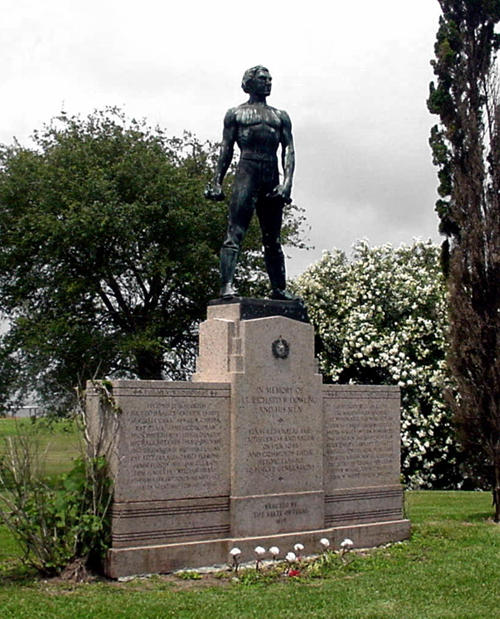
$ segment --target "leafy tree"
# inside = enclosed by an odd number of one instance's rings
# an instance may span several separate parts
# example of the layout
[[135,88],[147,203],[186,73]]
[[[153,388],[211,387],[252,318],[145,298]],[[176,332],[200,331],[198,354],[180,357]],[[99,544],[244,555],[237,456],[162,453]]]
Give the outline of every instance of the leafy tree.
[[[93,376],[138,377],[144,379],[185,378],[193,368],[197,324],[204,316],[208,299],[218,296],[218,252],[225,232],[227,204],[205,201],[202,192],[211,175],[215,146],[201,143],[188,132],[181,138],[168,138],[162,130],[149,128],[144,121],[127,120],[120,111],[112,107],[83,119],[63,114],[32,136],[36,147],[2,146],[0,153],[0,310],[9,320],[9,330],[0,339],[2,393],[23,395],[29,390],[37,393],[54,408],[66,406],[75,384]],[[260,258],[260,235],[255,225],[248,238],[239,268],[240,289],[243,294],[261,291],[266,280]],[[285,242],[298,245],[301,216],[294,206],[288,211],[283,233]]]
[[307,302],[309,314],[319,336],[318,355],[322,372],[332,382],[366,384],[391,384],[400,386],[402,398],[402,472],[406,482],[410,487],[455,488],[464,484],[451,423],[451,412],[443,400],[442,389],[450,384],[445,361],[447,320],[444,279],[441,272],[438,247],[430,243],[419,242],[394,249],[389,245],[371,248],[362,241],[354,245],[351,260],[340,249],[328,252],[295,281],[298,290]]
[[470,462],[478,475],[487,474],[493,488],[496,522],[500,521],[500,375],[499,352],[500,300],[500,115],[496,53],[500,45],[500,34],[495,33],[495,26],[500,20],[500,0],[440,0],[442,12],[435,47],[434,71],[437,79],[430,87],[429,110],[440,116],[440,124],[432,129],[430,142],[435,163],[439,169],[439,198],[436,207],[440,220],[440,232],[447,237],[443,245],[443,258],[449,295],[450,341],[449,364],[456,383],[456,393],[448,392],[448,399],[453,407],[462,442],[468,453]]

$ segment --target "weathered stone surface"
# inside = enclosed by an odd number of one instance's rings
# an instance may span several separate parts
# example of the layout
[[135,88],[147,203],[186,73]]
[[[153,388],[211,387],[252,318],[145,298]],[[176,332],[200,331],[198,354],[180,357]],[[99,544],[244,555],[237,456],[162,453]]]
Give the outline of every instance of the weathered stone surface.
[[[115,482],[112,516],[112,544],[114,548],[225,537],[230,534],[229,519],[230,467],[229,444],[229,408],[230,390],[228,385],[195,383],[170,383],[163,381],[113,381],[112,386],[114,401],[120,412],[115,416],[112,454],[112,467]],[[97,426],[95,419],[99,409],[97,395],[91,387],[89,413],[92,427]]]
[[161,381],[115,381],[111,384],[115,408],[121,413],[104,416],[98,391],[90,386],[88,400],[89,425],[92,435],[108,446],[115,484],[112,524],[112,547],[108,554],[107,573],[113,577],[142,573],[160,572],[225,562],[233,544],[244,552],[243,560],[253,559],[253,547],[279,545],[284,556],[298,540],[306,546],[305,554],[317,552],[320,537],[328,537],[335,548],[347,536],[360,548],[407,538],[410,523],[402,517],[402,491],[399,481],[399,389],[391,387],[348,385],[323,385],[314,356],[314,333],[311,324],[282,315],[267,315],[273,308],[250,300],[251,318],[241,301],[209,305],[207,321],[200,326],[200,352],[193,382],[172,383]]
[[324,385],[323,390],[323,403],[325,414],[325,489],[327,493],[339,488],[353,488],[361,486],[373,486],[399,484],[400,464],[400,403],[399,388],[390,386],[356,385]]
[[[321,408],[321,376],[316,373],[316,366],[312,351],[313,331],[312,326],[280,317],[272,317],[240,322],[240,337],[244,362],[239,371],[232,374],[232,445],[234,457],[232,464],[233,481],[232,492],[238,494],[259,494],[306,490],[322,487],[323,452],[321,441],[316,440],[323,430],[323,414]],[[273,344],[281,340],[285,343],[286,357],[279,357],[273,353]]]
[[113,385],[113,394],[120,409],[118,457],[119,465],[115,481],[115,501],[131,500],[135,501],[162,500],[168,497],[183,498],[202,496],[220,496],[229,494],[229,392],[227,385],[192,383],[170,383],[163,381],[115,381]]
[[325,524],[332,526],[349,523],[379,522],[401,518],[402,506],[402,489],[399,482],[400,464],[400,400],[398,387],[363,385],[324,385],[323,390],[323,405],[325,413]]
[[[259,545],[267,550],[274,545],[281,549],[278,558],[283,559],[288,551],[292,550],[295,543],[299,542],[304,545],[303,556],[318,553],[322,550],[319,540],[325,537],[329,539],[332,547],[338,549],[342,541],[346,538],[352,539],[355,548],[367,548],[407,538],[409,533],[409,524],[406,519],[388,522],[378,522],[360,525],[344,526],[314,530],[306,530],[274,535],[239,538],[235,537],[198,542],[187,542],[174,544],[112,549],[108,554],[106,572],[112,579],[135,574],[165,573],[177,570],[219,564],[230,563],[230,549],[236,546],[242,551],[241,561],[249,561],[255,558],[254,548]],[[265,558],[271,558],[268,552]]]
[[324,526],[324,495],[322,491],[252,496],[231,496],[231,531],[233,536],[242,537],[255,537],[267,535],[320,528]]

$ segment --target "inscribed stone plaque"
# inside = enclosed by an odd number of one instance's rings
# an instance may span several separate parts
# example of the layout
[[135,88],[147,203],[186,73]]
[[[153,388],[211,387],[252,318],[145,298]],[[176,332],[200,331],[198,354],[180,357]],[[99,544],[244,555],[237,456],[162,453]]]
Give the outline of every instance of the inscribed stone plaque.
[[325,385],[323,389],[323,399],[325,415],[325,492],[328,494],[336,489],[399,484],[400,432],[400,404],[398,388],[389,386]]
[[[232,449],[233,495],[239,496],[317,490],[321,489],[323,472],[321,378],[316,372],[312,343],[313,331],[310,325],[281,317],[271,317],[240,322],[242,353],[245,360],[244,371],[233,375],[233,440]],[[273,344],[281,340],[286,343],[287,356],[279,356],[273,348]]]
[[114,395],[120,408],[118,454],[119,465],[115,483],[115,501],[132,500],[155,500],[201,496],[229,495],[229,390],[227,385],[196,383],[166,383],[162,381],[115,381]]
[[320,430],[317,416],[311,415],[311,407],[322,406],[316,394],[311,392],[306,385],[289,381],[280,383],[268,382],[261,379],[260,384],[255,384],[241,394],[244,385],[240,385],[238,407],[240,418],[238,422],[239,438],[243,456],[237,466],[245,478],[245,484],[251,484],[254,492],[282,492],[309,488],[311,483],[321,488],[322,467],[319,459],[321,455],[321,444],[318,440]]
[[269,535],[292,531],[318,529],[323,526],[324,500],[324,495],[322,491],[310,492],[268,495],[237,498],[231,499],[231,527],[233,536],[249,536],[256,537],[264,534]]

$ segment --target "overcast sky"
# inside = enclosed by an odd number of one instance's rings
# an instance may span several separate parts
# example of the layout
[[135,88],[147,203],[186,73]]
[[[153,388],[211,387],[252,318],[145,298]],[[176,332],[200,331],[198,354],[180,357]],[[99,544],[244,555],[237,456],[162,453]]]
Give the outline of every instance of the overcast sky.
[[64,109],[68,114],[87,114],[106,105],[119,105],[128,116],[144,118],[177,136],[186,128],[202,139],[220,140],[225,109],[246,100],[240,86],[243,71],[254,64],[265,64],[273,75],[273,90],[268,104],[287,110],[292,118],[297,161],[293,195],[295,202],[306,209],[313,252],[294,252],[288,263],[289,275],[296,275],[321,255],[322,250],[337,247],[347,251],[355,240],[366,237],[372,245],[389,242],[396,246],[416,238],[439,240],[434,209],[437,182],[428,144],[429,129],[436,121],[425,108],[432,71],[430,64],[439,15],[438,0],[383,0],[283,2],[279,0],[226,0],[169,2],[149,0],[1,0],[0,45],[2,97],[0,120],[0,143],[11,143],[14,137],[28,145],[30,133]]

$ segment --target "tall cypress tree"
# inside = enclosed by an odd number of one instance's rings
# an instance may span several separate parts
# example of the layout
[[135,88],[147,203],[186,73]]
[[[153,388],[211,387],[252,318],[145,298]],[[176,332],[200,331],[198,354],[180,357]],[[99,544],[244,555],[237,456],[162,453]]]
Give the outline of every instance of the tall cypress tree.
[[435,58],[432,62],[436,79],[430,86],[429,111],[440,116],[440,123],[431,130],[430,142],[440,181],[436,209],[440,219],[440,231],[446,238],[443,244],[443,266],[447,279],[450,305],[449,362],[456,384],[456,392],[448,395],[454,409],[460,439],[478,476],[486,475],[493,488],[496,522],[500,521],[500,369],[499,365],[500,281],[500,106],[496,54],[500,46],[500,35],[494,31],[500,19],[500,0],[439,0],[442,11],[435,47]]

